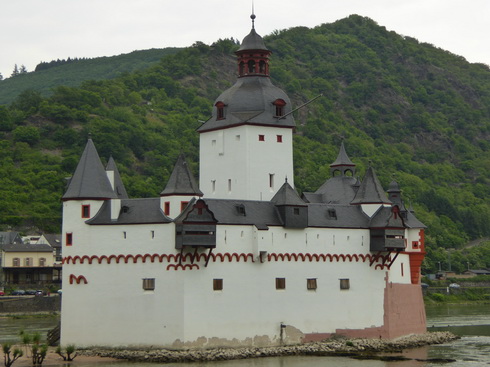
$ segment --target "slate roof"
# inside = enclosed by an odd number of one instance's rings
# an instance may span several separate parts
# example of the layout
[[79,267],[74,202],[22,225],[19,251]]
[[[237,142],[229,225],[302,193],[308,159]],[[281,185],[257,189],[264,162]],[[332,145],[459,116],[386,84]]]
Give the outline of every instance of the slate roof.
[[336,159],[330,166],[330,167],[343,166],[356,166],[350,159],[347,154],[344,145],[343,141],[340,148],[339,153]]
[[357,191],[356,195],[351,203],[354,204],[391,204],[391,201],[387,197],[372,167],[369,167],[364,178],[361,183],[360,187]]
[[117,198],[117,196],[113,190],[110,183],[93,142],[90,138],[88,140],[79,162],[67,189],[62,198],[63,200],[76,199],[102,199]]
[[413,212],[409,210],[406,213],[405,225],[409,228],[427,228],[425,224],[424,224],[416,218]]
[[237,52],[243,51],[246,50],[265,50],[269,51],[265,45],[265,44],[262,37],[256,33],[255,29],[253,27],[250,32],[243,40]]
[[289,98],[285,92],[272,84],[269,77],[255,76],[251,76],[244,78],[239,78],[234,85],[225,91],[216,99],[215,103],[221,100],[225,105],[225,117],[222,119],[217,119],[217,109],[213,108],[213,116],[196,130],[201,132],[244,124],[254,124],[290,128],[296,127],[292,114],[282,118],[275,117],[275,107],[272,103],[278,99],[285,100],[284,115],[292,111],[291,103]]
[[180,154],[174,167],[167,184],[164,190],[160,194],[160,196],[181,195],[190,195],[203,196],[203,193],[199,189],[198,185],[187,164],[184,154]]
[[50,246],[54,248],[58,248],[61,247],[61,235],[59,234],[48,234],[44,233],[42,236],[44,237]]
[[313,203],[308,205],[308,226],[311,227],[350,228],[369,228],[369,217],[363,213],[359,206],[346,205],[330,204]]
[[121,199],[121,209],[118,218],[115,220],[111,220],[110,203],[109,201],[104,202],[99,211],[94,217],[86,221],[87,224],[94,225],[110,225],[133,224],[167,223],[171,222],[170,218],[166,217],[161,209],[160,198],[144,198],[140,199]]
[[404,222],[400,215],[396,216],[396,219],[392,211],[393,207],[380,207],[376,213],[372,217],[370,221],[370,228],[405,228]]
[[306,206],[306,204],[300,197],[296,191],[292,188],[290,184],[286,181],[276,193],[271,200],[275,205],[280,206]]
[[20,244],[23,243],[23,242],[18,232],[8,231],[6,232],[0,232],[0,247],[11,244],[15,242]]
[[[261,229],[266,229],[270,226],[282,226],[283,224],[275,205],[271,202],[263,201],[235,200],[219,199],[204,199],[209,209],[214,215],[219,224],[238,225],[254,225]],[[245,215],[241,214],[240,205],[244,208]]]
[[51,252],[51,254],[54,250],[50,245],[46,244],[24,244],[13,243],[13,244],[2,245],[2,250],[6,252]]
[[310,202],[338,204],[350,204],[356,195],[356,191],[358,188],[356,185],[357,181],[354,177],[346,176],[335,176],[326,181],[314,194],[308,193],[304,193],[305,198]]
[[116,164],[112,156],[111,156],[106,166],[106,171],[113,171],[114,173],[114,191],[119,199],[127,199],[128,197],[125,187],[123,183],[119,172]]

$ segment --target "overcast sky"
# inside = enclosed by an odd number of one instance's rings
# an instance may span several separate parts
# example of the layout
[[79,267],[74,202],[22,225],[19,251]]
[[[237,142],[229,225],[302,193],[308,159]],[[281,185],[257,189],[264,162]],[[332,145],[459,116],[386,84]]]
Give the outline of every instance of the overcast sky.
[[[175,46],[191,46],[196,40],[209,44],[221,38],[237,37],[240,41],[250,30],[251,1],[234,0],[11,0],[0,0],[0,72],[5,77],[9,77],[15,64],[24,64],[31,72],[39,62],[78,57],[112,56],[137,50]],[[369,17],[388,29],[464,56],[468,61],[490,64],[490,0],[255,0],[256,29],[263,37],[274,30],[302,26],[312,27],[344,18],[351,14],[356,14]]]

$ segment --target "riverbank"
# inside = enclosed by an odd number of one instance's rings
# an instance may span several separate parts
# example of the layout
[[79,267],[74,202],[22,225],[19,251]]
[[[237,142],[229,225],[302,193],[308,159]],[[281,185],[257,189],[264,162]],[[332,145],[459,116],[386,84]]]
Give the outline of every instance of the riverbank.
[[138,362],[173,363],[186,362],[201,362],[281,356],[306,356],[310,355],[323,356],[360,356],[373,355],[379,353],[394,353],[423,346],[444,343],[459,339],[459,337],[449,332],[433,332],[420,335],[412,335],[392,340],[376,339],[349,339],[340,337],[332,338],[319,342],[290,346],[267,347],[221,348],[198,350],[184,350],[150,349],[141,350],[133,349],[110,349],[98,348],[82,350],[79,358],[90,357],[99,357]]

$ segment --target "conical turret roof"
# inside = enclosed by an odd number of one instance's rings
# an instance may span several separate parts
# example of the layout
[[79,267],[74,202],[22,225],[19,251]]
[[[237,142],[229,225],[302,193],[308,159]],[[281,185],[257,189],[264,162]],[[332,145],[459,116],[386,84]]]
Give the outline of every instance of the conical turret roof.
[[76,169],[65,193],[62,198],[63,200],[78,199],[108,199],[117,198],[117,196],[113,190],[99,156],[92,140],[93,139],[88,139],[87,143]]
[[238,52],[246,50],[265,50],[269,51],[265,45],[265,44],[262,37],[256,33],[255,29],[253,27],[250,32],[243,40],[239,49],[238,48]]
[[331,167],[344,166],[354,166],[355,168],[355,165],[350,159],[346,152],[343,141],[341,145],[337,158],[330,166]]
[[106,166],[106,171],[113,171],[114,173],[114,190],[116,194],[119,199],[127,199],[128,197],[126,190],[121,178],[116,164],[112,156],[109,159],[108,163]]
[[199,189],[198,185],[187,164],[184,154],[180,154],[166,186],[164,190],[160,194],[160,196],[181,195],[190,195],[203,196],[203,193]]
[[271,200],[276,206],[306,206],[307,204],[303,201],[295,190],[291,186],[286,179],[286,181],[277,192]]
[[369,167],[363,180],[351,204],[391,204],[391,201],[387,197],[372,167]]

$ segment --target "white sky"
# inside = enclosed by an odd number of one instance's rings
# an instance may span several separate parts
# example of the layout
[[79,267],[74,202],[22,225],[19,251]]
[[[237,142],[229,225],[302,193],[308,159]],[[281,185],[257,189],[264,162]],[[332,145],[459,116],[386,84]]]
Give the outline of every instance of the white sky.
[[[234,37],[242,40],[250,29],[251,0],[84,0],[0,0],[0,72],[4,77],[9,77],[15,64],[24,64],[31,72],[39,62],[72,57],[86,57],[111,56],[138,50],[176,46],[189,46],[198,40],[210,44],[220,38]],[[260,35],[265,36],[274,30],[300,26],[314,27],[323,23],[329,23],[352,14],[370,17],[380,25],[403,35],[410,36],[465,57],[468,61],[490,64],[490,47],[487,38],[490,33],[490,0],[259,0],[255,0],[256,30]]]

